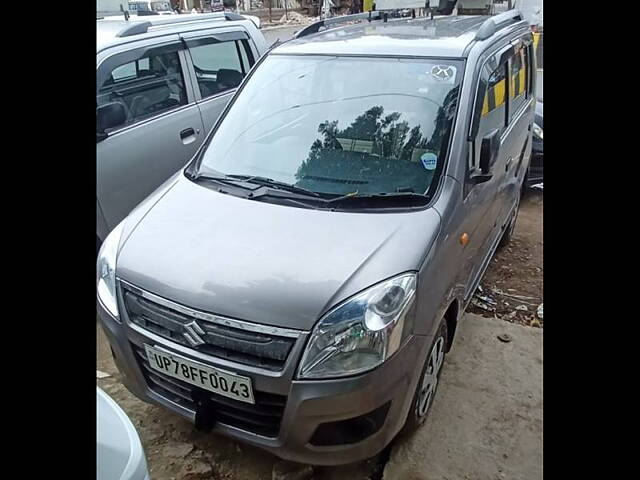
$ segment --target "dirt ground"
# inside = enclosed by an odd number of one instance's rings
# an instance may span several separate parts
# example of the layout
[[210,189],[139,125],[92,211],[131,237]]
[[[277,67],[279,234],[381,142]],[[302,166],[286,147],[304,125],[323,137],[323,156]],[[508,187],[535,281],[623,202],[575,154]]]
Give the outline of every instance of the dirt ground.
[[468,311],[488,317],[496,317],[514,323],[543,328],[543,319],[537,314],[538,308],[543,302],[543,193],[537,189],[526,193],[522,199],[514,234],[509,245],[495,254],[485,274]]
[[[97,370],[111,375],[97,380],[99,386],[125,410],[139,432],[146,455],[151,477],[155,480],[192,480],[203,479],[246,480],[281,479],[280,473],[287,465],[274,456],[258,449],[212,434],[204,434],[195,430],[191,423],[164,409],[143,403],[126,390],[120,382],[120,376],[114,365],[106,338],[101,328],[97,326]],[[535,312],[542,299],[542,193],[532,192],[523,198],[514,236],[509,247],[495,255],[481,284],[483,292],[478,294],[488,298],[496,304],[479,300],[475,303],[484,305],[488,310],[470,305],[470,310],[484,316],[501,318],[513,323],[542,326],[542,320],[537,318]],[[297,478],[303,479],[326,480],[340,479],[359,480],[380,479],[386,462],[383,455],[367,461],[341,467],[305,469],[300,465]],[[391,473],[386,473],[384,479],[397,478]],[[515,310],[520,305],[525,306],[527,310]],[[473,475],[465,478],[477,478]]]

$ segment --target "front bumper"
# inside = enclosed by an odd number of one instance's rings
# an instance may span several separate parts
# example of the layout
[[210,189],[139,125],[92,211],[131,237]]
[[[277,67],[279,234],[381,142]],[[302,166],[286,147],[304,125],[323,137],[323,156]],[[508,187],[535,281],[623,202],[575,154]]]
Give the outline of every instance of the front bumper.
[[[129,322],[124,307],[120,308],[122,323],[118,323],[104,308],[98,299],[97,305],[99,318],[112,348],[116,365],[123,377],[123,382],[130,391],[142,400],[168,408],[193,422],[195,418],[195,408],[188,402],[177,401],[152,382],[146,374],[136,350],[146,344],[159,346],[180,355],[251,378],[256,393],[285,399],[277,435],[271,436],[262,435],[221,421],[215,424],[213,431],[267,450],[281,458],[297,462],[318,465],[336,465],[354,462],[372,457],[388,445],[404,424],[418,380],[422,363],[415,360],[425,358],[429,338],[418,336],[411,336],[396,353],[380,367],[361,375],[347,378],[323,380],[295,380],[295,372],[309,333],[303,332],[293,348],[283,370],[278,372],[267,371],[206,355],[168,340]],[[382,412],[383,417],[374,433],[354,443],[317,444],[314,434],[320,425],[347,420],[365,415],[373,411]],[[321,427],[324,433],[333,428],[333,424]]]

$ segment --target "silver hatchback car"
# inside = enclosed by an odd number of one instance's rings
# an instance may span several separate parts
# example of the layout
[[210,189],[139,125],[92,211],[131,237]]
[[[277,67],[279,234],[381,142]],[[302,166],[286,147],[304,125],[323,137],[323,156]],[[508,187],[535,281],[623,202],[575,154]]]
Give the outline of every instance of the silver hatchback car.
[[390,19],[377,12],[316,23],[302,30],[295,39],[271,50],[249,74],[194,160],[136,208],[108,237],[99,255],[97,277],[98,311],[126,386],[141,399],[161,405],[194,421],[197,428],[217,432],[266,449],[287,460],[324,465],[347,463],[370,457],[385,447],[403,427],[410,429],[422,424],[432,403],[446,352],[451,348],[459,320],[496,248],[510,238],[516,219],[523,179],[528,166],[534,115],[535,67],[530,29],[517,11],[496,16]]
[[97,241],[98,247],[109,232],[138,204],[191,159],[230,99],[243,78],[267,48],[265,39],[252,20],[232,13],[132,17],[130,21],[107,19],[97,21],[97,84],[96,88],[97,140]]

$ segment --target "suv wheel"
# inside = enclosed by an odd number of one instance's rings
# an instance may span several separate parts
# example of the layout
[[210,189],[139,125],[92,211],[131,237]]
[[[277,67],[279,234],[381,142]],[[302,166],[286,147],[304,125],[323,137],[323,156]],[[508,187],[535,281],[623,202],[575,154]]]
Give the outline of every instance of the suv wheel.
[[437,389],[447,349],[447,328],[446,321],[442,320],[440,326],[431,346],[424,366],[422,370],[421,378],[417,386],[411,408],[408,414],[404,429],[409,432],[414,430],[424,423],[431,408]]

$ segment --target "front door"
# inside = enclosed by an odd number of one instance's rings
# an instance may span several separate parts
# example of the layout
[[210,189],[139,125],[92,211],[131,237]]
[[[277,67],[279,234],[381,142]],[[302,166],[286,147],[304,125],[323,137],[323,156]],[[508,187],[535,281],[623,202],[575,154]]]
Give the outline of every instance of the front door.
[[182,44],[176,40],[173,44],[141,48],[114,55],[101,62],[97,74],[98,139],[97,148],[97,189],[98,201],[110,230],[114,228],[132,209],[192,158],[204,138],[204,127],[189,78],[185,73],[186,61]]
[[465,282],[465,299],[471,295],[477,284],[480,275],[485,267],[499,231],[500,202],[499,191],[503,181],[506,161],[505,150],[501,145],[490,172],[482,172],[480,166],[482,139],[493,133],[500,138],[506,130],[508,115],[507,59],[495,55],[486,62],[482,70],[477,92],[469,153],[467,177],[465,183],[463,206],[464,216],[462,231],[469,235],[469,240],[464,250],[464,258],[462,276]]

